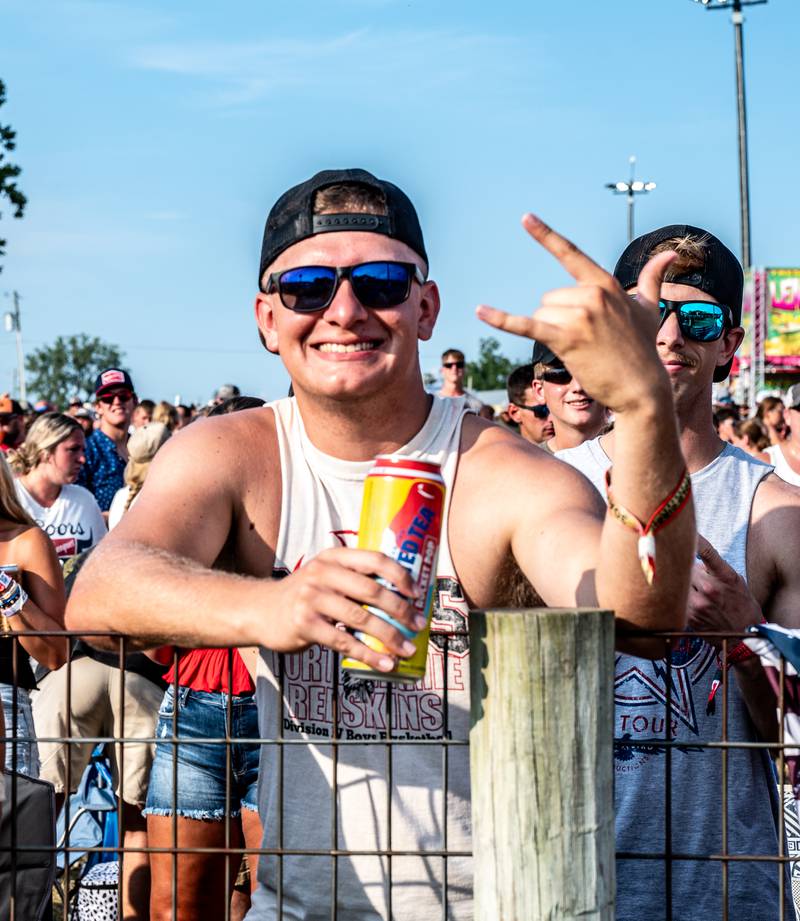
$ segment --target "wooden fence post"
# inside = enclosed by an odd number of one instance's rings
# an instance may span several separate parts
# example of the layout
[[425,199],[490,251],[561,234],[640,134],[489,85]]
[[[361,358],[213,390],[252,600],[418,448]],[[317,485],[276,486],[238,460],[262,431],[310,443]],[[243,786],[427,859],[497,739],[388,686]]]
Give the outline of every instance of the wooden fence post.
[[614,619],[609,610],[545,609],[472,612],[470,616],[471,655],[471,777],[475,879],[475,921],[613,921],[615,885],[613,785],[613,721]]

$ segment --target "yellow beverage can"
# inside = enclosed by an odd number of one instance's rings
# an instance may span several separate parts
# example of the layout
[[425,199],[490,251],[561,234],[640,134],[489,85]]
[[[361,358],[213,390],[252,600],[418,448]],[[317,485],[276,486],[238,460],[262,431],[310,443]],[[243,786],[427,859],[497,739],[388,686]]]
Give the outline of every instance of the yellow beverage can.
[[[378,456],[366,479],[359,527],[358,548],[382,551],[409,571],[421,594],[414,603],[418,612],[425,616],[428,625],[416,635],[377,608],[366,606],[372,613],[390,623],[414,643],[417,652],[409,658],[400,660],[392,672],[378,672],[362,662],[349,658],[342,660],[342,668],[366,677],[401,682],[419,681],[425,676],[433,599],[436,580],[436,565],[443,521],[445,489],[440,467],[435,463],[389,455]],[[377,652],[389,652],[382,642],[357,630],[354,636]]]

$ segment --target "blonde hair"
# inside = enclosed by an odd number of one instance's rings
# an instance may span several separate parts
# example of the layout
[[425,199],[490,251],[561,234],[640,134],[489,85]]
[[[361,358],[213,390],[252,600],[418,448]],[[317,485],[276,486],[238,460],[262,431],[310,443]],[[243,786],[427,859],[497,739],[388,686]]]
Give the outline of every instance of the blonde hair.
[[179,422],[178,414],[175,406],[166,401],[160,401],[155,407],[152,414],[151,421],[161,423],[167,426],[171,432],[177,428]]
[[83,433],[80,423],[74,418],[62,413],[50,412],[45,413],[35,420],[28,431],[24,442],[18,449],[9,452],[9,461],[12,468],[17,475],[25,475],[47,459],[55,448],[77,431]]
[[125,468],[124,477],[125,483],[129,487],[128,496],[124,509],[125,513],[129,509],[132,503],[143,487],[152,459],[145,461],[136,461],[129,459]]
[[677,253],[677,257],[668,267],[664,276],[664,281],[670,281],[695,271],[702,270],[705,264],[709,236],[705,234],[699,237],[690,235],[674,237],[663,241],[654,247],[650,254],[652,256],[667,251],[673,251]]
[[11,471],[2,452],[0,452],[0,518],[19,524],[28,525],[34,525],[35,523],[24,509],[18,500]]

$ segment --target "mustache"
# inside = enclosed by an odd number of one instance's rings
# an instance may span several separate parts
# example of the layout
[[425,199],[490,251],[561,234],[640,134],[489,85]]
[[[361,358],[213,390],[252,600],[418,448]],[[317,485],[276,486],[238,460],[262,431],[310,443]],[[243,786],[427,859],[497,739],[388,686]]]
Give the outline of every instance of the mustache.
[[686,367],[693,368],[697,366],[697,362],[687,356],[682,355],[678,353],[671,353],[667,354],[659,354],[660,361],[663,363],[674,362]]

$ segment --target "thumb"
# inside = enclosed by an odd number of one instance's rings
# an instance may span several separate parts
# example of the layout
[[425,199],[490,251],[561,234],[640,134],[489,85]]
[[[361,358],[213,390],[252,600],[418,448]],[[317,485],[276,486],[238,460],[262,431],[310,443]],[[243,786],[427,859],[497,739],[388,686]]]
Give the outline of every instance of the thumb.
[[665,251],[652,257],[642,269],[638,277],[637,286],[638,299],[649,304],[658,304],[661,288],[665,272],[669,266],[677,257],[677,253],[673,251]]

